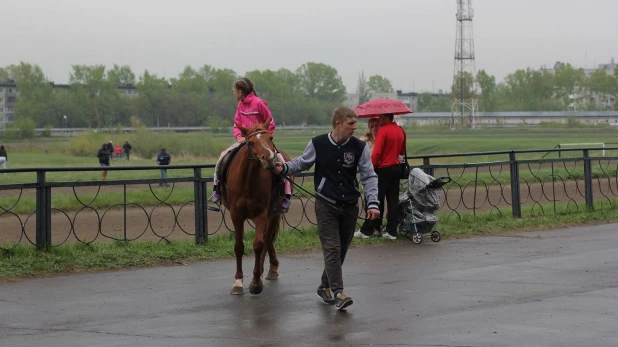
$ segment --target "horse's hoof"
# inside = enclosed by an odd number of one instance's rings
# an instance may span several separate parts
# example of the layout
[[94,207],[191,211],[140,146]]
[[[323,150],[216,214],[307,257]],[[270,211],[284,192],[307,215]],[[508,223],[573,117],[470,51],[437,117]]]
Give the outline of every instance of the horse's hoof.
[[274,280],[278,279],[278,274],[277,272],[269,271],[268,275],[265,278],[268,280]]
[[249,292],[252,294],[256,295],[261,293],[263,289],[263,285],[258,285],[250,284],[249,288]]
[[231,293],[233,295],[241,295],[245,294],[243,292],[243,288],[241,287],[233,287]]

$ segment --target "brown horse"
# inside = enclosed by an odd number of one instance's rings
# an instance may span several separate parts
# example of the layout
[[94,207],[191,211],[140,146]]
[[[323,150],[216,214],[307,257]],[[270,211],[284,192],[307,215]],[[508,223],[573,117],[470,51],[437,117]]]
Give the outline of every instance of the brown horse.
[[277,157],[272,135],[267,131],[270,121],[265,124],[259,124],[252,128],[245,128],[237,125],[245,138],[246,144],[241,147],[230,163],[227,171],[226,182],[221,188],[222,203],[229,212],[235,231],[235,241],[234,250],[236,258],[237,270],[231,293],[238,295],[243,294],[243,283],[242,258],[244,251],[243,237],[245,220],[251,219],[255,226],[255,237],[253,243],[253,248],[255,255],[255,262],[252,279],[249,288],[250,294],[258,294],[262,292],[263,286],[262,276],[267,251],[269,255],[270,268],[266,279],[277,279],[279,262],[274,249],[274,242],[278,232],[282,213],[281,204],[283,188],[274,172]]

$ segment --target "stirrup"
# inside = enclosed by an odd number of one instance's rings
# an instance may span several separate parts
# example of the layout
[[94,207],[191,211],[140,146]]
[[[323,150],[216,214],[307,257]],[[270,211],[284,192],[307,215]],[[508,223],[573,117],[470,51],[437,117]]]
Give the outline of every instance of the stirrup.
[[210,200],[214,203],[218,202],[220,200],[220,196],[215,189],[212,194]]

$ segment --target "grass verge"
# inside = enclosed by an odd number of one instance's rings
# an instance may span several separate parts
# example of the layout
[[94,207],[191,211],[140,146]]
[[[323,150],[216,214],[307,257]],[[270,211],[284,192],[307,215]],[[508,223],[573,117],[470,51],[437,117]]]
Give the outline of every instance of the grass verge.
[[[140,242],[122,242],[83,244],[71,244],[55,247],[49,252],[38,252],[31,246],[17,246],[7,251],[0,251],[0,282],[13,281],[35,277],[66,273],[77,273],[118,270],[139,267],[185,265],[193,262],[229,258],[233,257],[233,238],[228,234],[210,236],[208,244],[199,246],[192,241],[174,241],[170,243]],[[436,228],[440,230],[443,239],[497,234],[511,232],[546,230],[586,224],[612,223],[618,221],[618,209],[607,209],[589,212],[584,211],[561,214],[534,215],[519,219],[505,215],[491,214],[463,215],[459,218],[441,218]],[[289,230],[281,233],[277,240],[276,247],[279,254],[318,251],[320,246],[316,228],[307,228],[301,232]],[[354,239],[352,247],[364,247],[373,245],[388,244],[394,242],[378,238]],[[245,255],[253,255],[252,242],[254,233],[250,231],[245,233]],[[422,247],[422,245],[414,245],[408,238],[400,237],[395,243],[407,244],[411,247]]]

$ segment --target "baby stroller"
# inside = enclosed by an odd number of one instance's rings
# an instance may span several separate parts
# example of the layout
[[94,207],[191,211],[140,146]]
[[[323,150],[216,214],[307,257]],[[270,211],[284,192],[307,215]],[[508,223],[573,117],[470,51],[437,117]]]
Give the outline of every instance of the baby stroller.
[[440,208],[440,199],[441,187],[451,181],[450,177],[442,177],[435,179],[418,168],[415,168],[410,171],[406,189],[399,196],[399,232],[404,234],[411,238],[415,244],[420,244],[423,240],[423,234],[430,234],[430,239],[434,242],[439,242],[441,238],[440,232],[433,229],[437,221],[436,211]]

